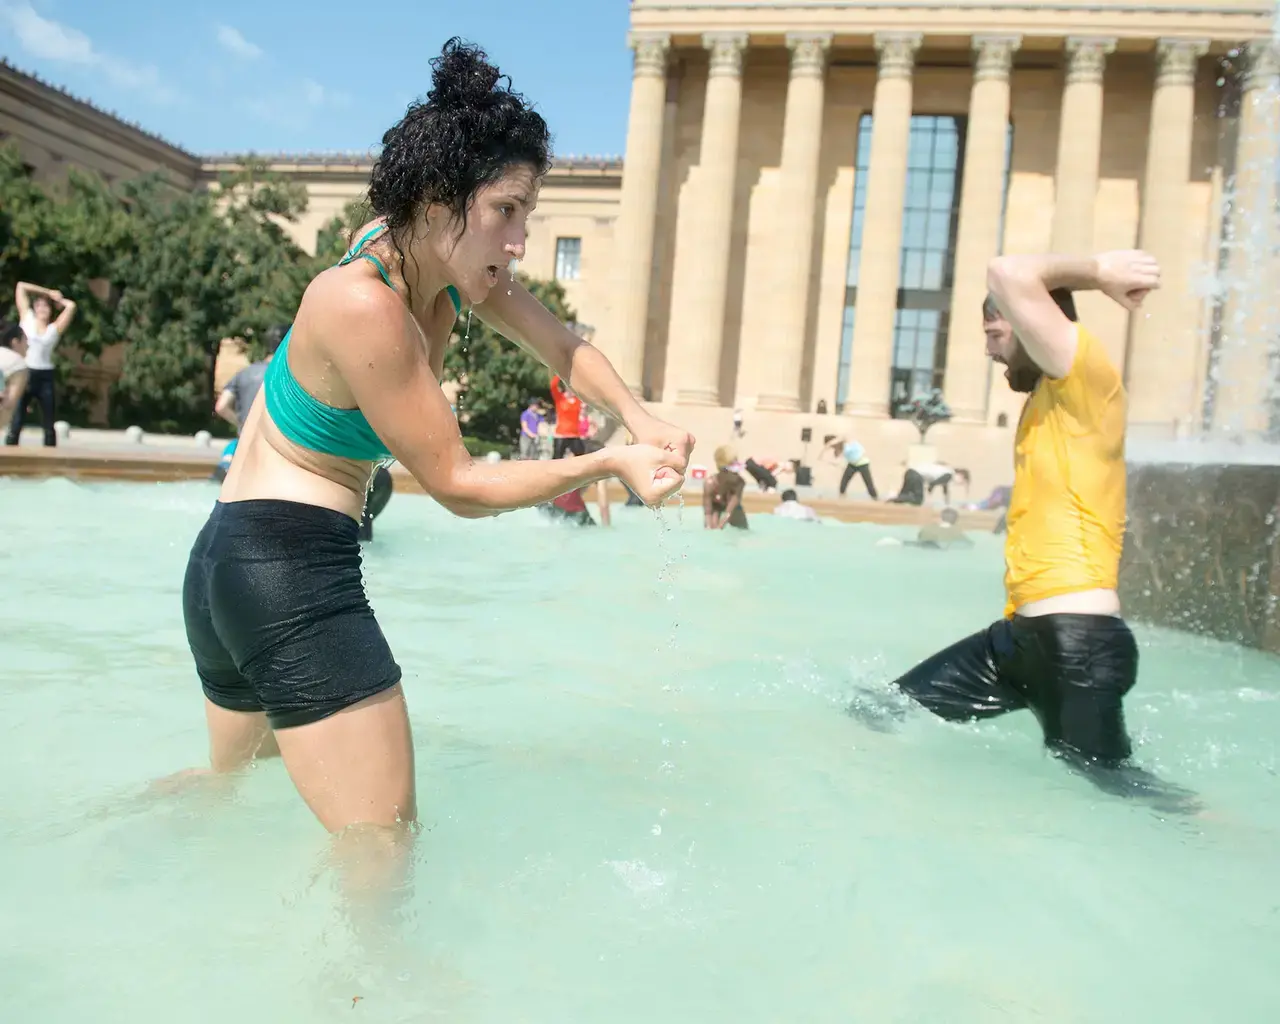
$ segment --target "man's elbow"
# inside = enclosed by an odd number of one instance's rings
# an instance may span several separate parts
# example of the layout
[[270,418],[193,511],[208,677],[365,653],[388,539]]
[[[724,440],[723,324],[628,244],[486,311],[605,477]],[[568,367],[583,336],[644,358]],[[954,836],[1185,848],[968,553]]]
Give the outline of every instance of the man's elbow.
[[987,289],[993,295],[999,297],[1007,296],[1019,277],[1018,265],[1014,259],[1008,256],[997,256],[989,262],[987,272]]

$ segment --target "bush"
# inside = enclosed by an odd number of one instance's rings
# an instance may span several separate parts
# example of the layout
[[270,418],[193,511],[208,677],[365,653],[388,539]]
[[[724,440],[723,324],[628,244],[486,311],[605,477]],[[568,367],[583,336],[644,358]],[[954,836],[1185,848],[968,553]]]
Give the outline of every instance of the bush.
[[512,445],[506,442],[485,440],[471,436],[462,436],[463,443],[470,455],[474,458],[482,458],[492,451],[497,451],[504,459],[512,456]]

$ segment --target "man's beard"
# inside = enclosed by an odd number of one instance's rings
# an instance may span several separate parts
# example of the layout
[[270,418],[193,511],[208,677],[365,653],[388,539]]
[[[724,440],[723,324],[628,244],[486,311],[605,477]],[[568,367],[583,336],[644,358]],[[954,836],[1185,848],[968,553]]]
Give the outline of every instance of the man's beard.
[[1043,376],[1043,372],[1027,355],[1019,344],[1006,366],[1005,375],[1011,389],[1018,393],[1030,393],[1034,391]]

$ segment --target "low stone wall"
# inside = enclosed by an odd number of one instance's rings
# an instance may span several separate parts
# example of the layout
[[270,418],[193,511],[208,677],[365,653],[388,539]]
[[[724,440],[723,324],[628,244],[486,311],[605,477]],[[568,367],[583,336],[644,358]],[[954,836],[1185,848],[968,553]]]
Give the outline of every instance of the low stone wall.
[[1280,653],[1280,626],[1277,622],[1277,601],[1280,596],[1280,547],[1276,542],[1280,526],[1280,465],[1212,465],[1161,463],[1130,465],[1128,476],[1128,530],[1120,577],[1121,598],[1128,617]]
[[[0,449],[0,476],[36,478],[57,476],[73,479],[139,481],[145,482],[207,479],[219,459],[221,443],[218,448],[199,451],[163,451],[142,447],[129,451],[64,447],[50,448],[27,446]],[[938,520],[938,508],[856,500],[804,499],[821,515],[848,522],[865,522],[904,526],[921,525]],[[777,491],[765,494],[748,485],[742,502],[748,514],[771,513],[779,499]],[[961,511],[958,524],[965,529],[977,532],[991,532],[1000,514],[984,511]],[[423,493],[419,483],[398,464],[391,469],[396,490],[402,493]],[[683,495],[687,509],[701,515],[701,489],[696,486],[687,486]],[[617,481],[609,481],[611,500],[626,501],[626,492]]]

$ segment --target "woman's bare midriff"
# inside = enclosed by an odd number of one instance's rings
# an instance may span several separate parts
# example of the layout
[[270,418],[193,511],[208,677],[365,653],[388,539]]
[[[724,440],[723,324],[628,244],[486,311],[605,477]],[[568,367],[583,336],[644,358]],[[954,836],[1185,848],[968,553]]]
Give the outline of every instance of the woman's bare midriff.
[[1026,617],[1034,617],[1052,614],[1069,614],[1120,615],[1121,608],[1117,591],[1110,589],[1093,589],[1085,591],[1063,594],[1027,603],[1017,608],[1015,614]]
[[265,408],[265,390],[260,390],[243,428],[233,461],[221,488],[219,500],[226,503],[248,500],[269,499],[299,502],[330,509],[360,520],[372,471],[372,463],[322,454],[295,445],[280,433]]

